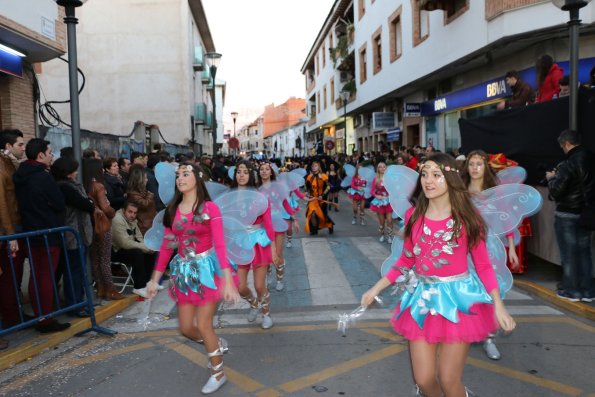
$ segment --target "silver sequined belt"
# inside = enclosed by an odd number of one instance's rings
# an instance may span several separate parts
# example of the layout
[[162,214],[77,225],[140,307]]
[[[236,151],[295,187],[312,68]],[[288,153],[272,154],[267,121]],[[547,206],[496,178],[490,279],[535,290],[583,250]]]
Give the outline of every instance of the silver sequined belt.
[[214,248],[212,247],[206,251],[199,253],[193,253],[184,257],[185,260],[192,259],[202,259],[206,258],[210,256],[214,253]]
[[463,280],[469,277],[470,273],[467,271],[460,274],[449,276],[444,277],[436,276],[428,276],[415,273],[416,278],[421,282],[427,284],[443,283]]
[[250,226],[246,228],[246,229],[248,233],[252,233],[263,229],[263,224],[257,224]]

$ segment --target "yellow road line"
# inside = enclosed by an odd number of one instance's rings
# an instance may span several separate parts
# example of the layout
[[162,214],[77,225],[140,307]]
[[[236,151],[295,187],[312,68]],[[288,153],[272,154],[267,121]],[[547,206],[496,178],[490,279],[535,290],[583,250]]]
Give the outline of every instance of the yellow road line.
[[48,376],[53,373],[72,369],[85,364],[101,360],[109,356],[114,356],[126,353],[125,349],[129,351],[145,349],[149,346],[155,346],[151,343],[141,343],[140,345],[146,345],[135,349],[135,345],[120,350],[97,354],[79,359],[75,358],[81,355],[87,353],[105,343],[105,338],[98,338],[81,349],[83,350],[76,350],[70,353],[48,365],[44,364],[41,368],[37,369],[29,375],[17,378],[9,384],[0,389],[0,395],[5,395],[12,391],[17,390],[29,383],[44,376]]
[[[225,367],[225,374],[229,380],[245,392],[253,392],[264,387],[262,384],[228,367]],[[180,343],[164,345],[168,348],[176,352],[185,358],[201,367],[206,368],[207,366],[207,357],[196,350],[190,347]]]
[[400,342],[405,340],[400,336],[399,335],[389,331],[384,331],[377,329],[363,329],[362,331],[379,337],[381,338],[385,338],[395,342]]
[[582,394],[582,390],[568,385],[522,372],[491,363],[481,360],[469,357],[466,363],[504,376],[549,389],[567,395],[574,396],[578,396]]
[[283,390],[289,392],[294,392],[355,369],[362,367],[373,362],[381,360],[406,350],[406,347],[401,345],[392,345],[369,354],[348,361],[333,367],[322,370],[310,375],[305,376],[278,386]]
[[274,389],[266,389],[266,390],[256,393],[256,396],[259,397],[278,397],[282,396],[282,393]]
[[595,333],[595,327],[589,325],[576,319],[565,316],[520,316],[515,318],[516,323],[566,323],[582,329],[588,332]]
[[155,344],[151,342],[146,342],[137,344],[128,346],[118,349],[95,354],[81,359],[72,361],[71,367],[75,367],[88,364],[99,361],[108,359],[112,357],[120,355],[139,350],[147,349],[155,346]]

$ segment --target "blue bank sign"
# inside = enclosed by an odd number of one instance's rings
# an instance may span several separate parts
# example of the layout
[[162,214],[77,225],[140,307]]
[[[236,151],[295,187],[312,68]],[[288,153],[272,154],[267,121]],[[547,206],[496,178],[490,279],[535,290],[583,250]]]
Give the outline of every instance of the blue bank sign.
[[459,108],[487,101],[513,95],[504,78],[499,78],[449,94],[421,104],[421,111],[423,116],[428,116]]
[[0,48],[0,71],[14,76],[21,77],[23,76],[22,59],[18,56],[5,51]]
[[387,131],[386,138],[386,142],[395,142],[399,140],[400,138],[401,130],[400,128],[396,128],[394,129],[390,129]]

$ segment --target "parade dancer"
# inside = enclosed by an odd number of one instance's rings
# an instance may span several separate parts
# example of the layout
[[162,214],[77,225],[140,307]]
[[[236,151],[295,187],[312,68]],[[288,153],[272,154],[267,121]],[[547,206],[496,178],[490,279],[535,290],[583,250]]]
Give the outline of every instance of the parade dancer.
[[389,202],[388,192],[384,186],[384,174],[387,167],[384,162],[379,162],[377,165],[377,170],[376,175],[372,182],[372,194],[374,198],[371,202],[369,209],[377,214],[379,224],[380,242],[385,242],[385,230],[387,235],[386,240],[391,245],[393,238],[393,222],[392,217],[393,209]]
[[293,213],[292,218],[292,222],[294,227],[289,227],[286,232],[287,240],[286,244],[286,248],[291,248],[292,246],[293,229],[295,228],[297,233],[299,230],[299,223],[296,216],[300,209],[298,200],[301,199],[301,200],[305,199],[305,195],[297,188],[291,192],[289,199],[289,203],[292,209]]
[[[405,218],[404,244],[401,256],[387,274],[362,296],[362,306],[369,306],[383,290],[398,279],[401,295],[392,322],[396,332],[408,340],[413,376],[418,388],[418,395],[429,397],[447,396],[452,397],[470,396],[470,392],[464,387],[461,381],[466,360],[471,343],[482,341],[499,326],[507,333],[515,329],[515,322],[506,309],[501,299],[497,280],[489,258],[485,241],[487,229],[483,220],[472,202],[464,184],[457,171],[455,160],[446,154],[435,153],[422,165],[416,188],[416,206],[407,210]],[[470,272],[467,258],[470,253],[477,272]]]
[[[284,288],[285,262],[283,250],[283,243],[286,231],[280,232],[275,231],[275,248],[278,260],[278,264],[274,265],[276,270],[276,284],[275,289],[281,292]],[[269,184],[277,178],[274,170],[268,162],[264,162],[259,165],[258,182],[258,187]],[[295,226],[299,232],[299,226],[296,219],[293,216],[294,212],[286,198],[282,204],[284,210],[283,217],[288,223],[288,230]]]
[[339,193],[341,190],[341,179],[338,174],[336,169],[336,165],[333,161],[329,165],[329,171],[327,172],[329,185],[330,185],[330,190],[328,196],[328,200],[336,204],[335,208],[335,212],[339,212],[338,203]]
[[[494,172],[489,165],[489,156],[481,150],[471,151],[467,157],[463,167],[462,178],[470,194],[475,195],[498,184],[498,180]],[[488,338],[484,341],[483,348],[488,358],[495,360],[500,360],[501,354],[495,343],[495,334],[490,334]],[[509,261],[515,268],[519,266],[519,261],[515,249],[513,238],[513,234],[507,234],[509,244],[508,255]]]
[[356,225],[357,221],[358,211],[359,208],[360,223],[363,227],[365,224],[364,216],[365,214],[365,190],[367,183],[365,179],[360,177],[359,172],[360,168],[360,164],[357,164],[355,168],[355,172],[351,180],[350,188],[346,191],[348,196],[352,201],[353,205],[353,214],[352,225]]
[[[250,237],[254,245],[254,258],[251,264],[238,266],[238,273],[240,281],[239,288],[240,296],[251,305],[247,316],[248,322],[254,322],[258,316],[259,311],[262,311],[263,317],[261,326],[264,330],[273,327],[273,321],[270,315],[270,295],[266,284],[267,268],[271,263],[277,266],[279,262],[275,245],[275,234],[272,223],[270,206],[270,202],[265,212],[257,218],[250,230]],[[241,161],[235,168],[234,176],[231,187],[241,189],[256,188],[256,176],[252,164],[248,161]],[[253,280],[257,295],[255,298],[248,285],[248,274],[251,269],[253,273]]]
[[330,189],[327,176],[321,172],[319,163],[316,161],[311,164],[311,174],[306,177],[306,191],[307,189],[306,199],[308,203],[306,210],[306,218],[305,231],[311,235],[318,235],[319,229],[328,228],[331,235],[334,231],[334,223],[327,214],[327,202],[322,198],[328,193]]
[[[222,355],[227,349],[227,342],[217,336],[213,328],[213,317],[217,310],[218,303],[221,299],[238,302],[239,297],[234,280],[234,272],[227,258],[221,214],[217,205],[211,201],[203,180],[203,173],[194,164],[186,163],[176,170],[175,195],[165,211],[163,222],[165,226],[164,236],[157,263],[150,280],[147,284],[147,292],[149,299],[156,295],[161,277],[174,251],[179,252],[170,263],[171,276],[170,281],[172,298],[177,301],[180,332],[186,337],[205,346],[209,360],[210,377],[201,390],[203,394],[209,394],[218,390],[227,380],[223,367]],[[200,278],[192,277],[198,273]]]

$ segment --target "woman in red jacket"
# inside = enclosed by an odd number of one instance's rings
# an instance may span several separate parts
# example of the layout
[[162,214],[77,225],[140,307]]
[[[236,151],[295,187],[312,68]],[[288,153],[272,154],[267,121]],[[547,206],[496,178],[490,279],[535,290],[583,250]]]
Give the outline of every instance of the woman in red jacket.
[[550,100],[560,92],[559,80],[564,76],[564,71],[554,62],[552,57],[548,55],[544,55],[537,59],[536,66],[538,85],[538,95],[535,102],[544,102]]

